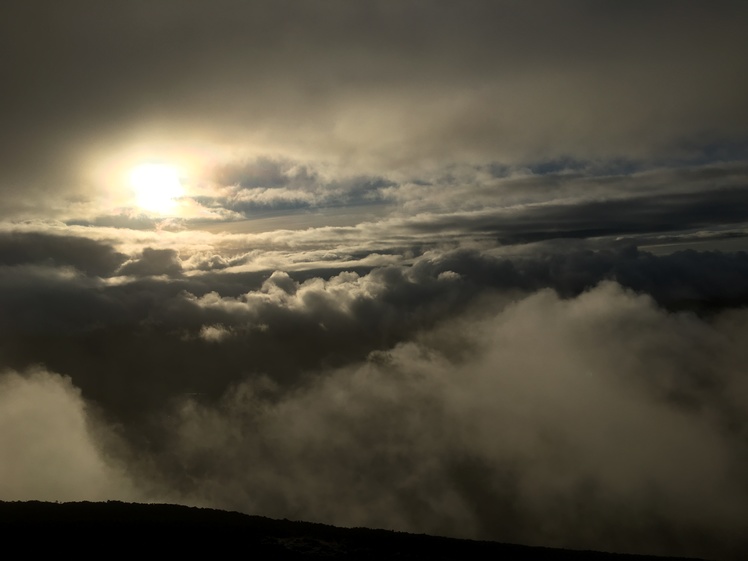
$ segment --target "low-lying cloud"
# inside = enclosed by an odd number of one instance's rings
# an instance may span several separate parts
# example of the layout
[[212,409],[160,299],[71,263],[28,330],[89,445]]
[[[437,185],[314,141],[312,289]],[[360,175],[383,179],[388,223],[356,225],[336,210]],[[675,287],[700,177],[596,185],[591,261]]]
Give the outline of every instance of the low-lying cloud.
[[107,453],[107,438],[114,439],[114,433],[107,435],[103,424],[96,423],[80,393],[69,378],[36,368],[22,373],[7,371],[0,373],[0,440],[0,497],[4,500],[143,500],[145,495],[137,491],[135,482],[130,479],[124,467]]
[[[738,559],[745,543],[748,410],[744,336],[748,321],[745,311],[728,311],[706,320],[690,312],[671,313],[659,307],[651,297],[627,290],[613,282],[605,282],[568,300],[547,289],[517,298],[487,296],[476,306],[340,368],[322,368],[289,387],[271,374],[256,373],[228,384],[218,399],[184,393],[151,412],[149,426],[160,438],[158,449],[134,448],[109,460],[86,430],[85,406],[68,379],[42,372],[4,375],[7,426],[24,428],[3,433],[3,451],[15,450],[20,466],[63,453],[67,461],[21,475],[8,474],[19,497],[34,488],[42,498],[144,496],[147,492],[184,502],[283,517],[547,545]],[[213,345],[222,345],[230,335],[225,327],[206,326],[200,335]],[[45,438],[29,437],[28,430],[45,432]]]
[[[37,265],[34,250],[3,270],[5,301],[3,365],[17,371],[3,374],[6,426],[2,441],[7,498],[162,498],[274,516],[558,546],[733,558],[745,547],[746,448],[748,381],[744,372],[748,262],[745,254],[682,252],[657,256],[631,248],[599,250],[536,247],[504,256],[474,249],[430,250],[406,263],[348,271],[230,273],[222,266],[191,276],[175,250],[142,250],[107,280],[70,266],[59,269]],[[32,366],[41,363],[60,376]],[[41,462],[60,455],[65,462]]]

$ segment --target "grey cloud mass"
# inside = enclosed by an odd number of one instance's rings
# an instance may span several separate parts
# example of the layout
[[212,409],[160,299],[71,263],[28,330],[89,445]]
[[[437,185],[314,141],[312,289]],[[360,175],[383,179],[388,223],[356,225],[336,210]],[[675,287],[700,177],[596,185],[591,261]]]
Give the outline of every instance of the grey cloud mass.
[[0,499],[169,501],[285,518],[573,548],[738,560],[748,555],[748,354],[748,46],[745,2],[501,1],[242,2],[227,0],[32,3],[13,0],[2,5],[0,118]]
[[[747,87],[744,31],[748,14],[741,2],[662,2],[652,6],[612,4],[535,2],[527,6],[509,2],[436,3],[428,8],[419,2],[369,2],[358,8],[343,2],[310,3],[264,2],[133,2],[114,7],[86,1],[51,7],[12,1],[2,31],[5,64],[3,166],[6,186],[80,192],[80,166],[93,152],[150,135],[165,142],[194,141],[245,144],[250,151],[280,152],[388,171],[445,161],[530,162],[551,157],[641,158],[694,155],[706,144],[745,140]],[[23,198],[8,193],[8,202],[23,208]]]
[[[748,388],[737,364],[743,351],[723,330],[688,316],[670,316],[657,309],[650,299],[622,291],[616,284],[604,284],[570,301],[544,290],[499,312],[461,318],[387,352],[373,353],[363,365],[332,372],[298,392],[284,395],[266,377],[243,383],[226,395],[218,409],[188,399],[179,404],[167,458],[204,474],[196,491],[208,500],[298,517],[321,516],[323,520],[351,525],[394,525],[427,532],[452,531],[464,536],[578,547],[586,538],[592,547],[665,553],[734,555],[744,546],[745,490],[742,481],[746,416],[740,401]],[[701,518],[702,508],[710,513],[708,521]]]

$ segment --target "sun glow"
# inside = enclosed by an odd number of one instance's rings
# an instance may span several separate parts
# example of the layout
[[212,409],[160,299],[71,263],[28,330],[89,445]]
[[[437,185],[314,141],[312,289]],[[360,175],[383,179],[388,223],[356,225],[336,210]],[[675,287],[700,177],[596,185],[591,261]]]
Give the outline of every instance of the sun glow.
[[178,203],[178,199],[184,195],[184,189],[180,180],[178,171],[172,166],[164,164],[149,163],[139,165],[130,172],[130,184],[135,193],[136,203],[142,210],[160,214],[168,214],[174,211]]

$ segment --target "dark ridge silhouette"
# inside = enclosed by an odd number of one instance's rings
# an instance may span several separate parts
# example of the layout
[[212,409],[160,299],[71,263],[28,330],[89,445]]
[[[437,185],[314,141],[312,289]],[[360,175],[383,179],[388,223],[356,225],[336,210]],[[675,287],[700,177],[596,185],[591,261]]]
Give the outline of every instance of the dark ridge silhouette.
[[86,556],[130,553],[146,555],[154,552],[215,555],[224,552],[250,559],[455,559],[625,561],[674,560],[679,558],[569,550],[440,537],[366,528],[343,528],[315,523],[274,519],[218,510],[165,504],[139,504],[114,501],[57,503],[33,501],[21,502],[0,502],[0,534],[6,547],[23,546],[25,551],[37,552],[45,548],[58,553],[67,552]]

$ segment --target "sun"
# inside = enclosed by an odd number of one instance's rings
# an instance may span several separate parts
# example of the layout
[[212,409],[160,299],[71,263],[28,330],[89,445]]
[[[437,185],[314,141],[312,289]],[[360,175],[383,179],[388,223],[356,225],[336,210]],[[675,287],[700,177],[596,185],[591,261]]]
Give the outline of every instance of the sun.
[[135,193],[136,203],[144,211],[161,214],[168,214],[174,210],[177,205],[178,199],[184,195],[184,189],[181,183],[178,171],[175,167],[166,164],[154,163],[146,163],[134,167],[130,174],[130,184]]

